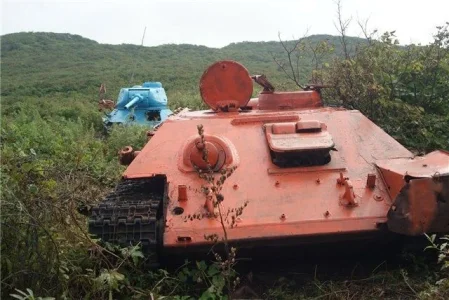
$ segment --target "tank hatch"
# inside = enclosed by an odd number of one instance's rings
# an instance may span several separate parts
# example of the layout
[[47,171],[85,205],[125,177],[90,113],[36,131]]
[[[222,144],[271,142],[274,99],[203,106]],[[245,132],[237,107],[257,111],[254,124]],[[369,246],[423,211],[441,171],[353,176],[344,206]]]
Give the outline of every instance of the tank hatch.
[[218,172],[223,168],[229,168],[237,166],[239,163],[239,157],[236,149],[233,143],[228,139],[223,136],[204,134],[204,142],[196,135],[191,136],[185,141],[178,154],[178,169],[184,172],[197,172],[196,168],[204,171],[209,169],[203,158],[203,148],[206,148],[207,153],[210,166],[214,172]]
[[280,167],[289,167],[308,166],[325,165],[331,161],[330,151],[335,150],[333,138],[327,130],[327,125],[319,121],[311,120],[305,121],[265,124],[264,129],[272,160],[274,164]]
[[234,61],[218,61],[207,68],[203,74],[200,81],[200,93],[203,100],[212,110],[225,112],[232,111],[238,111],[241,107],[245,107],[249,101],[253,92],[253,85],[252,80],[248,71],[244,66]]

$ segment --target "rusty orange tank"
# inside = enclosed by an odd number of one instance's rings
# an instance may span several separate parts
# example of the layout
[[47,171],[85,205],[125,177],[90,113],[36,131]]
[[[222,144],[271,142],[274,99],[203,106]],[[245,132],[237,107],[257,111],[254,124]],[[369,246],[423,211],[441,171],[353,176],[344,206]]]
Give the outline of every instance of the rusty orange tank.
[[[123,150],[122,161],[129,165],[115,191],[91,211],[88,230],[105,241],[124,245],[140,243],[146,253],[159,254],[178,249],[184,251],[211,244],[210,236],[224,237],[223,225],[225,225],[228,242],[240,247],[273,241],[280,245],[284,241],[298,244],[328,237],[339,239],[381,237],[391,232],[402,235],[420,235],[424,232],[449,232],[449,152],[435,151],[418,158],[357,110],[323,107],[320,94],[320,86],[307,86],[304,91],[288,92],[277,92],[264,75],[251,76],[245,67],[235,61],[219,61],[207,68],[200,81],[201,97],[211,109],[202,111],[191,111],[186,109],[171,117],[153,134],[144,148],[137,152],[128,147]],[[264,89],[257,98],[251,98],[254,82],[262,85]]]

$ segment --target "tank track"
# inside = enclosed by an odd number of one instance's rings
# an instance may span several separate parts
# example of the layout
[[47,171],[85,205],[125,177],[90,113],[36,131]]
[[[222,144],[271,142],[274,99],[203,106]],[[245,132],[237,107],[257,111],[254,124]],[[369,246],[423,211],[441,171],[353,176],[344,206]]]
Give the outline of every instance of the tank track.
[[153,177],[134,179],[125,179],[121,181],[113,192],[106,196],[104,200],[97,206],[92,208],[89,220],[89,232],[104,241],[125,247],[131,245],[137,245],[139,242],[144,255],[148,258],[150,265],[157,265],[160,251],[162,244],[163,231],[165,223],[165,210],[167,199],[167,185],[166,176],[158,175]]

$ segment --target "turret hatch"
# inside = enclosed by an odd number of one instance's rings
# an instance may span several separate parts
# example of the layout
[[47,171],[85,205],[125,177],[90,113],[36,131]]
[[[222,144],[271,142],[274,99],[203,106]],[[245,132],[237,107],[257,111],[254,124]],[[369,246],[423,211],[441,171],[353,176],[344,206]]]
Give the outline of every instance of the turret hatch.
[[304,166],[325,165],[331,161],[330,151],[335,149],[335,145],[331,135],[327,130],[327,125],[319,121],[311,120],[307,121],[303,121],[283,123],[273,123],[264,125],[264,129],[272,160],[275,165],[282,167],[293,167]]

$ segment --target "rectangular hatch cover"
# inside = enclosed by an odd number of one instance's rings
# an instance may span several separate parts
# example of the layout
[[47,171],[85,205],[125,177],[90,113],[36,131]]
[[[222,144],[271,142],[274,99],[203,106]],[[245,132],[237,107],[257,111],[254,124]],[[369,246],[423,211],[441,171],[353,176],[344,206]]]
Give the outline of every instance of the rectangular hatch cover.
[[289,122],[265,124],[264,127],[266,137],[272,158],[274,164],[284,167],[308,166],[315,165],[323,165],[330,162],[330,151],[333,150],[335,145],[331,136],[327,129],[326,124],[319,121],[312,120],[308,121]]

